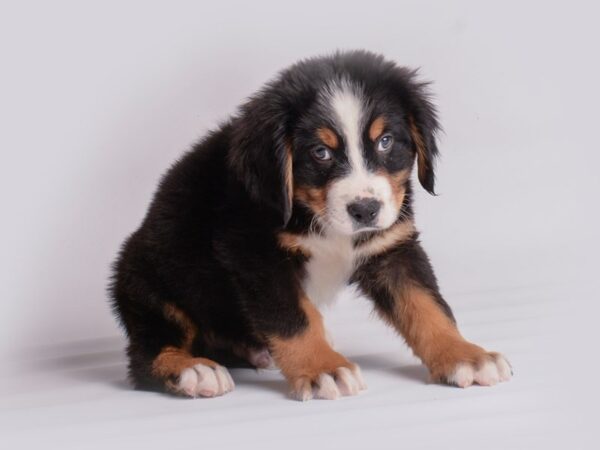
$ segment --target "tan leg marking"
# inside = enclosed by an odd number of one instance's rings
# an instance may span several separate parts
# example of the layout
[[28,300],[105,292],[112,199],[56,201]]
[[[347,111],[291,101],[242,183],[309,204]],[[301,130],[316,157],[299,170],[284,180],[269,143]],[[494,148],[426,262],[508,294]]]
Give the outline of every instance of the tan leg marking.
[[334,399],[342,395],[355,395],[360,390],[366,388],[358,367],[343,356],[333,350],[327,342],[321,314],[308,299],[302,297],[300,305],[306,316],[309,325],[300,335],[288,338],[271,337],[270,342],[272,354],[278,366],[291,385],[293,395],[300,400],[308,400],[313,397],[313,386],[316,390],[316,398]]
[[166,303],[163,309],[166,318],[179,326],[183,334],[182,348],[189,351],[196,336],[198,331],[196,326],[188,316],[180,309],[171,303]]
[[466,387],[474,383],[482,385],[490,385],[510,379],[511,373],[510,365],[500,354],[487,352],[480,347],[465,340],[460,334],[454,323],[445,315],[428,291],[418,286],[410,286],[396,302],[396,309],[391,320],[393,326],[400,332],[414,352],[427,366],[434,380],[447,382],[462,387]]

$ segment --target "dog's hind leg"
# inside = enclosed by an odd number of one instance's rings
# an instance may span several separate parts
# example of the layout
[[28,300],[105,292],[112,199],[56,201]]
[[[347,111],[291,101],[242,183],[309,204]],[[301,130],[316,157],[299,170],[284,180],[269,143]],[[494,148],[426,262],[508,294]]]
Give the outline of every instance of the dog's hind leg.
[[192,352],[192,345],[197,335],[197,327],[183,311],[171,303],[164,303],[161,312],[147,310],[143,312],[143,320],[136,321],[135,326],[128,327],[130,342],[128,349],[130,378],[136,388],[164,391],[187,397],[212,397],[222,395],[233,390],[234,382],[226,368],[211,359],[194,356]]

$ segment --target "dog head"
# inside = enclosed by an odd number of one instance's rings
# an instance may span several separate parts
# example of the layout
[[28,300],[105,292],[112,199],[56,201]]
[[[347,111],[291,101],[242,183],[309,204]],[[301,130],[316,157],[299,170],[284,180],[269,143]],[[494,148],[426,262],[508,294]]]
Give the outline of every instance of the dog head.
[[234,127],[230,159],[232,167],[244,184],[252,198],[276,211],[286,225],[295,209],[307,209],[319,226],[332,232],[346,235],[388,228],[401,217],[409,177],[416,158],[420,183],[430,193],[434,193],[434,161],[438,153],[435,138],[438,126],[434,108],[428,97],[426,85],[416,80],[416,73],[368,52],[345,52],[326,57],[303,61],[285,71],[243,107]]

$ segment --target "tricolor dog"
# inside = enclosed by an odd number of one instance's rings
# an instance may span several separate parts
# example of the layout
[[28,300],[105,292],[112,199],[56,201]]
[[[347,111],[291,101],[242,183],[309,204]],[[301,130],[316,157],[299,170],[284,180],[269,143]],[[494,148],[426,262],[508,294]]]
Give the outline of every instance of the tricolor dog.
[[369,300],[380,317],[395,329],[427,367],[434,380],[464,387],[474,384],[491,385],[511,378],[511,368],[504,356],[485,350],[461,337],[450,308],[441,295],[428,258],[419,242],[412,207],[413,189],[410,178],[414,165],[422,188],[433,194],[438,121],[425,84],[417,79],[416,73],[369,52],[357,51],[305,60],[291,66],[241,106],[237,114],[202,140],[171,167],[161,181],[142,225],[126,240],[116,262],[110,292],[114,307],[128,336],[129,375],[136,388],[159,390],[190,397],[214,397],[234,390],[234,382],[226,367],[242,363],[256,367],[277,366],[288,381],[294,397],[303,400],[354,395],[367,387],[358,366],[333,349],[327,339],[319,307],[331,301],[342,287],[353,283]]

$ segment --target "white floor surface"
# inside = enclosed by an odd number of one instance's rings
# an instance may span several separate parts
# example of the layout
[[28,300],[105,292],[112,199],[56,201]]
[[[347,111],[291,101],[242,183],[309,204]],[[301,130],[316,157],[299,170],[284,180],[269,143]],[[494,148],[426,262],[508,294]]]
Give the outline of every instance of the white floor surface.
[[222,398],[189,400],[153,393],[132,391],[127,383],[122,339],[118,337],[48,346],[29,353],[27,358],[16,357],[3,367],[0,400],[0,425],[2,448],[118,449],[123,448],[168,449],[190,448],[325,449],[447,448],[476,449],[593,448],[592,424],[595,412],[586,402],[598,392],[594,388],[596,372],[588,376],[577,351],[571,351],[577,331],[564,326],[579,319],[583,328],[587,322],[569,307],[568,298],[591,295],[592,283],[573,282],[546,286],[534,286],[451,293],[453,306],[464,336],[488,348],[506,353],[515,369],[513,381],[493,387],[455,388],[428,383],[428,372],[410,353],[401,341],[372,314],[367,301],[346,293],[334,307],[324,312],[337,348],[362,366],[369,389],[358,396],[334,401],[315,400],[303,403],[288,399],[286,383],[277,371],[231,370],[237,388]]

